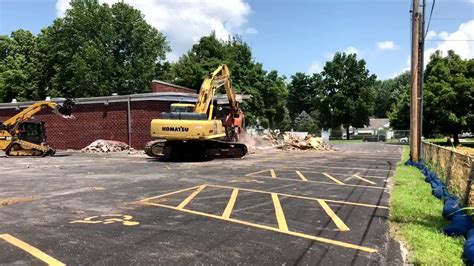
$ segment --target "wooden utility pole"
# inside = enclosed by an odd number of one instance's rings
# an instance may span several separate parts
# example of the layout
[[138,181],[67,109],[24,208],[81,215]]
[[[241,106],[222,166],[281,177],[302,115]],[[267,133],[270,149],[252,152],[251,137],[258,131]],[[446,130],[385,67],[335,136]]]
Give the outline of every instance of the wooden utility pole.
[[419,55],[420,21],[419,0],[413,0],[412,15],[412,38],[411,42],[412,46],[411,59],[411,97],[410,120],[410,159],[414,162],[418,162],[420,154],[420,123],[419,114],[420,110],[419,105],[420,92],[419,87],[419,67],[420,60]]
[[425,36],[425,22],[426,4],[426,0],[422,0],[422,5],[421,3],[422,9],[421,16],[419,39],[419,58],[418,77],[419,83],[418,88],[419,92],[418,97],[419,113],[418,118],[419,124],[418,122],[419,128],[419,145],[418,152],[420,160],[422,156],[422,146],[423,126],[423,97],[424,75],[424,58]]

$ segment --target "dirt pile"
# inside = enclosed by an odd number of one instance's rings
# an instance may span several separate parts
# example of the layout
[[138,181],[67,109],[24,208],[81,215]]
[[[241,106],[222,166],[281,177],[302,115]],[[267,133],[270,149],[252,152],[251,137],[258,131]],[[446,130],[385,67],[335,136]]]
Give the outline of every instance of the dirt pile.
[[313,150],[326,151],[333,150],[332,146],[322,140],[322,138],[318,137],[314,137],[309,135],[304,138],[303,140],[296,136],[292,135],[285,135],[284,138],[284,143],[280,148],[280,149],[285,150]]
[[131,150],[130,146],[125,143],[117,141],[105,140],[100,139],[93,142],[86,147],[81,150],[83,152],[96,152],[105,153],[114,152],[129,151]]

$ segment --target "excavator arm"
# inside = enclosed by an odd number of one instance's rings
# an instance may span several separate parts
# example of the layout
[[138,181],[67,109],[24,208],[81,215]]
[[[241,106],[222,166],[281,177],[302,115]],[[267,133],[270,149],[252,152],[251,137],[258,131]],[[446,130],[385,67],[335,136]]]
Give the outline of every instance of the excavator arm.
[[67,117],[71,116],[71,110],[75,103],[71,100],[68,99],[61,105],[55,102],[45,101],[38,102],[31,105],[12,117],[8,119],[2,123],[4,127],[10,127],[21,124],[19,123],[29,120],[33,116],[40,111],[45,108],[52,108],[53,112],[63,116]]
[[211,115],[213,107],[212,102],[215,92],[219,87],[224,86],[231,110],[232,117],[239,112],[239,108],[238,103],[236,100],[235,95],[233,91],[230,76],[230,72],[227,66],[224,64],[218,67],[209,77],[205,79],[201,86],[199,95],[195,109],[195,112],[200,113],[207,113],[209,109],[209,115]]

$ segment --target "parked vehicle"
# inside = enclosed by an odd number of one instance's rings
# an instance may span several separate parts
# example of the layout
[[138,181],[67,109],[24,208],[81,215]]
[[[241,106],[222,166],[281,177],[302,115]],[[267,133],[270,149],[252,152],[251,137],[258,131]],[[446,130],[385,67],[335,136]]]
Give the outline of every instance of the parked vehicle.
[[386,140],[386,136],[384,135],[372,135],[368,136],[365,136],[363,139],[364,142],[385,142]]

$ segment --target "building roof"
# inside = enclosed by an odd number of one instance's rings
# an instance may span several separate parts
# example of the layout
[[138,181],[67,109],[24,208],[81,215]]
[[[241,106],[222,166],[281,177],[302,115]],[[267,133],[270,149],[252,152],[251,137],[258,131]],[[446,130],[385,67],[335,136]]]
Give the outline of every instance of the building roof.
[[[159,101],[174,102],[195,103],[199,94],[193,93],[165,92],[159,92],[157,93],[146,93],[126,95],[121,95],[105,96],[97,97],[77,98],[73,99],[75,100],[77,104],[111,103],[116,102],[126,102],[130,100],[131,102],[140,101]],[[4,103],[0,103],[0,109],[17,108],[23,108],[29,106],[36,101],[29,101],[27,102],[20,102]],[[228,100],[226,95],[218,95],[214,98],[216,98],[218,104],[228,104]],[[251,98],[251,95],[245,95],[237,94],[236,98],[238,102],[242,102],[243,100],[247,100]],[[51,101],[59,102],[63,102],[66,98],[52,98]]]
[[152,83],[156,83],[172,87],[178,88],[182,90],[189,91],[191,93],[195,93],[196,91],[192,89],[185,87],[181,86],[166,82],[159,80],[152,80]]
[[370,124],[369,126],[365,126],[364,129],[383,129],[390,128],[390,123],[388,118],[372,118],[368,120],[370,120]]

